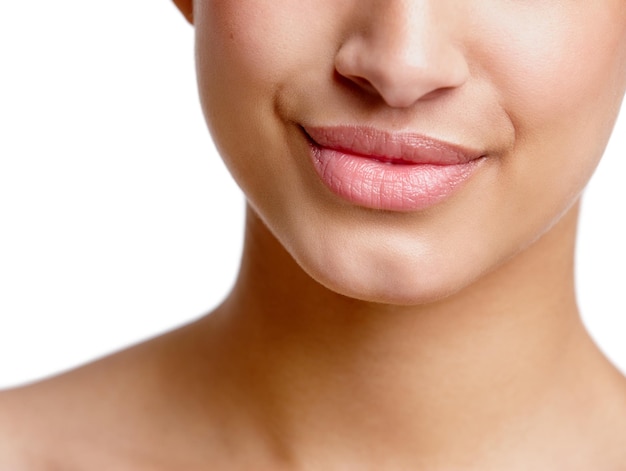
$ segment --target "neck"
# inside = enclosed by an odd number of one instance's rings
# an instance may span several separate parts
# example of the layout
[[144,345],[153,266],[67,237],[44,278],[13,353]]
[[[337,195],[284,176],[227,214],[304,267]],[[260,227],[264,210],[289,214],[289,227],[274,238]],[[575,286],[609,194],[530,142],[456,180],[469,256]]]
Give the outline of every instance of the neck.
[[391,306],[362,302],[333,293],[309,278],[250,210],[248,216],[245,249],[240,277],[231,295],[216,314],[220,328],[229,333],[220,337],[232,371],[246,371],[246,375],[232,377],[238,391],[254,391],[245,399],[260,424],[271,424],[274,445],[286,456],[336,456],[352,463],[358,455],[373,463],[385,453],[404,463],[417,456],[432,463],[445,454],[447,460],[461,460],[476,454],[483,445],[507,447],[506,440],[521,437],[530,420],[545,418],[551,413],[537,404],[549,404],[566,387],[572,387],[572,364],[580,368],[581,348],[591,348],[577,311],[573,284],[573,258],[577,212],[577,206],[536,243],[470,287],[443,300],[424,306]]

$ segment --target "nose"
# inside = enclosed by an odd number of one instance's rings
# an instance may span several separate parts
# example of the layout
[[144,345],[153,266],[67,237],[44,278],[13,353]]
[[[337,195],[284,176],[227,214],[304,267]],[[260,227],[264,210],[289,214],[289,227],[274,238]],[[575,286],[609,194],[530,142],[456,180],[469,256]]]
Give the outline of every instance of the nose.
[[435,92],[457,88],[468,80],[469,68],[460,44],[454,38],[454,32],[459,21],[459,11],[445,6],[446,0],[418,1],[396,0],[370,0],[363,3],[359,2],[360,10],[353,28],[341,45],[335,57],[335,68],[337,73],[366,92],[380,96],[389,106],[397,108],[409,107],[419,100],[434,96]]

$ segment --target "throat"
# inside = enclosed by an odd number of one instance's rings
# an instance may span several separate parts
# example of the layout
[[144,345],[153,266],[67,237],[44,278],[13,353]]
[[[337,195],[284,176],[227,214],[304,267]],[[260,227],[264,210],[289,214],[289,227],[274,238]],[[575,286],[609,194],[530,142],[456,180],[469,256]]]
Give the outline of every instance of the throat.
[[389,460],[399,460],[393,465],[403,470],[421,459],[424,466],[443,462],[460,469],[468,456],[489,455],[488,448],[505,450],[529,442],[528,429],[543,430],[531,439],[548,440],[551,425],[562,423],[575,408],[568,392],[588,388],[575,371],[596,351],[581,322],[575,300],[570,261],[553,260],[564,276],[550,276],[551,283],[527,272],[532,262],[518,258],[486,276],[468,289],[440,301],[420,306],[394,306],[359,301],[334,293],[312,280],[270,235],[255,236],[254,231],[248,235],[240,277],[230,297],[206,322],[214,324],[216,349],[228,362],[213,362],[216,378],[229,378],[223,386],[232,414],[269,442],[267,446],[290,460],[319,462],[320,457],[333,456],[331,461],[389,468]]

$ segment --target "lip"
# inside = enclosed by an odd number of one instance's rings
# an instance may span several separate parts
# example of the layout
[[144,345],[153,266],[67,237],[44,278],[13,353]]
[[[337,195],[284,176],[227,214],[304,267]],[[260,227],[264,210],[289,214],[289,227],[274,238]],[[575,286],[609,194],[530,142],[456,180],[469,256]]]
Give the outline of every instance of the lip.
[[449,198],[459,186],[473,175],[485,156],[482,152],[419,134],[403,132],[387,132],[373,128],[356,126],[304,126],[303,129],[308,139],[313,166],[321,180],[334,194],[353,204],[373,209],[408,212],[424,210]]

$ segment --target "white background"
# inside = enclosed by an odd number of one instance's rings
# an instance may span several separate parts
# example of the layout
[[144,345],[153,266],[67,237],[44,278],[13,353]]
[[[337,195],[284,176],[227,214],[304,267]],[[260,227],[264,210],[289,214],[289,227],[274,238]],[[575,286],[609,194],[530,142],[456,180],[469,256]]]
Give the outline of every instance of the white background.
[[[224,296],[234,280],[240,252],[244,201],[212,146],[198,105],[193,62],[193,32],[168,0],[109,0],[103,3],[80,0],[0,1],[0,388],[56,373],[185,323],[211,310]],[[607,355],[626,373],[626,258],[624,216],[626,193],[626,118],[617,127],[605,158],[586,193],[578,254],[578,277],[581,307],[589,329]]]

